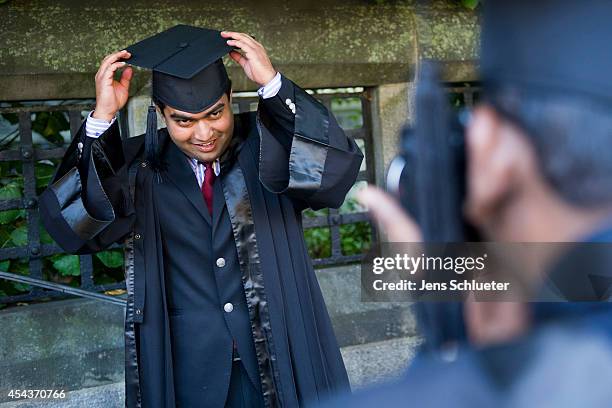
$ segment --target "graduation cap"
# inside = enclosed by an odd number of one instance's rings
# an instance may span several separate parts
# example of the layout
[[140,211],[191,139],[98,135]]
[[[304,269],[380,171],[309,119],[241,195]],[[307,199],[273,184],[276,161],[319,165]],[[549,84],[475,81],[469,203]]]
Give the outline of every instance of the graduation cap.
[[609,43],[612,36],[612,2],[601,0],[541,0],[535,1],[525,0],[503,1],[490,0],[483,3],[484,10],[480,70],[485,92],[499,86],[510,86],[533,92],[579,95],[603,100],[606,104],[612,102],[612,48]]
[[[191,113],[199,113],[213,105],[232,86],[221,58],[234,49],[221,36],[220,31],[184,25],[178,25],[125,48],[131,53],[131,57],[125,61],[130,64],[152,70],[152,99],[179,110]],[[145,141],[145,157],[155,169],[159,169],[160,164],[155,107],[151,104],[148,111]]]

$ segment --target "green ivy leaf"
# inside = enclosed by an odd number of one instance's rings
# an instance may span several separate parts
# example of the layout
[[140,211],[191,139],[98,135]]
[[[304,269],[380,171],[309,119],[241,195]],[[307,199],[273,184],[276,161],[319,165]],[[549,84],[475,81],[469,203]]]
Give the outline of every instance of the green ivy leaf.
[[119,251],[105,251],[103,252],[96,253],[96,257],[108,268],[117,268],[123,266],[124,260],[123,253]]
[[27,245],[28,239],[28,235],[27,226],[23,225],[13,230],[10,235],[12,243],[16,246],[23,246]]
[[[24,261],[17,261],[11,263],[11,268],[10,272],[25,276],[29,276],[29,266],[28,262]],[[21,293],[28,292],[33,288],[29,285],[24,283],[16,282],[11,282],[13,288],[17,291]]]
[[311,228],[304,231],[304,236],[307,244],[309,255],[314,258],[325,258],[331,256],[331,238],[330,229],[325,227],[320,227],[316,228]]
[[5,261],[0,261],[0,271],[6,272],[9,270],[10,264],[10,260],[3,260]]
[[[17,183],[12,182],[4,186],[0,187],[0,200],[13,199],[18,199],[22,197],[21,189]],[[6,224],[10,223],[14,221],[23,213],[19,210],[9,210],[5,211],[0,211],[0,224]]]
[[53,267],[63,276],[80,276],[80,267],[79,257],[76,255],[59,255],[53,262]]
[[10,247],[12,241],[10,236],[12,225],[0,225],[0,248]]
[[31,291],[32,287],[33,286],[24,283],[18,282],[12,282],[14,288],[18,291],[23,292],[27,292]]
[[50,182],[54,174],[55,170],[55,166],[50,164],[39,162],[35,164],[36,184],[36,188],[43,188],[47,186]]
[[461,0],[462,5],[467,8],[471,10],[473,10],[478,6],[479,2],[479,0]]

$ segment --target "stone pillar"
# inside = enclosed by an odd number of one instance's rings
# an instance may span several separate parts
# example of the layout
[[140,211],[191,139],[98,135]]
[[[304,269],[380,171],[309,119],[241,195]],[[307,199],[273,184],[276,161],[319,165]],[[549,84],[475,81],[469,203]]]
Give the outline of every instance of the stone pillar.
[[376,185],[383,187],[385,184],[386,171],[391,161],[397,154],[399,150],[400,132],[405,123],[414,119],[414,83],[396,83],[394,84],[382,85],[376,88],[373,95],[373,106],[372,113],[374,160],[376,164],[375,173]]
[[[375,180],[377,187],[386,188],[386,172],[391,161],[399,153],[400,134],[402,127],[407,123],[413,123],[415,115],[415,108],[414,104],[415,86],[414,82],[405,82],[378,86],[373,93],[372,104],[372,123],[375,170]],[[382,228],[378,227],[381,243],[387,240]]]

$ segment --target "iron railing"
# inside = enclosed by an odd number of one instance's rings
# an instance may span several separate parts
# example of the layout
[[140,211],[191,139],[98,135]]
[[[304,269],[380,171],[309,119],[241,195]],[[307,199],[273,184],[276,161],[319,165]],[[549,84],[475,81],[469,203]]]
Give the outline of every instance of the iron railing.
[[[76,134],[84,117],[83,113],[92,109],[94,103],[90,101],[80,103],[49,105],[44,104],[36,105],[31,104],[14,107],[0,107],[0,114],[17,114],[19,121],[19,149],[0,151],[0,162],[15,161],[20,161],[21,165],[23,181],[23,190],[21,199],[0,200],[0,211],[13,210],[24,210],[26,215],[27,233],[27,245],[7,248],[0,248],[0,261],[12,259],[27,259],[28,264],[29,276],[36,279],[43,279],[42,258],[64,252],[57,244],[42,244],[40,235],[41,227],[36,185],[35,162],[42,160],[50,160],[62,158],[65,151],[64,147],[45,149],[34,146],[32,139],[32,115],[37,112],[67,112],[70,125],[70,132],[72,137]],[[98,292],[124,288],[124,283],[117,283],[105,285],[95,285],[93,277],[93,264],[92,255],[80,255],[79,259],[80,263],[80,288],[87,291]],[[32,287],[31,291],[27,293],[0,298],[0,303],[11,303],[29,301],[41,298],[60,296],[62,292],[50,291],[44,291],[36,287]]]
[[[357,142],[364,153],[364,162],[358,176],[356,184],[365,183],[375,183],[372,141],[371,90],[360,88],[308,91],[327,107],[335,115],[346,134]],[[351,263],[362,261],[364,250],[360,253],[345,254],[342,249],[342,227],[349,224],[362,223],[370,223],[367,211],[346,212],[341,209],[330,209],[307,214],[303,219],[303,226],[308,235],[308,229],[315,228],[329,229],[330,241],[329,256],[313,258],[313,265],[318,267]],[[255,93],[243,93],[234,98],[234,110],[240,112],[256,110],[258,98]],[[343,101],[350,101],[352,114],[358,114],[360,118],[350,121],[343,121],[343,111],[337,106]],[[370,238],[362,240],[366,246],[371,245],[376,239],[375,230],[370,227]],[[350,195],[346,200],[355,200]]]
[[[66,147],[57,147],[46,149],[35,146],[32,139],[32,116],[38,112],[64,112],[69,119],[71,139],[76,134],[85,116],[93,107],[93,100],[51,105],[43,103],[0,107],[0,114],[14,114],[18,116],[19,145],[18,149],[0,151],[0,162],[17,161],[21,163],[23,182],[22,198],[16,199],[0,199],[0,211],[15,210],[25,210],[27,230],[27,245],[0,248],[0,261],[20,259],[27,260],[29,278],[44,279],[43,258],[64,252],[55,244],[41,243],[41,227],[36,186],[35,164],[42,160],[57,160],[62,158]],[[345,130],[347,134],[357,140],[365,154],[365,164],[359,174],[358,182],[374,182],[374,168],[372,146],[370,91],[360,88],[331,92],[325,90],[311,91],[324,105],[334,111],[338,102],[344,100],[353,100],[353,116],[357,113],[359,117],[353,121],[360,125]],[[366,211],[344,212],[340,210],[330,209],[324,214],[317,212],[312,216],[304,218],[304,229],[319,228],[330,228],[330,256],[313,260],[314,266],[334,265],[360,261],[363,255],[359,253],[345,254],[342,250],[342,226],[355,223],[369,223]],[[108,284],[94,284],[94,265],[92,255],[79,255],[80,289],[91,292],[100,292],[125,288],[124,282]],[[44,290],[33,285],[29,292],[15,295],[0,297],[0,304],[24,302],[65,295],[61,291]],[[237,113],[256,109],[257,98],[256,94],[243,93],[234,95],[233,102]],[[125,111],[118,115],[122,136],[128,135]],[[363,243],[367,245],[375,241],[374,229],[370,227],[371,236]],[[111,248],[122,248],[117,243]],[[343,112],[334,112],[337,116]]]

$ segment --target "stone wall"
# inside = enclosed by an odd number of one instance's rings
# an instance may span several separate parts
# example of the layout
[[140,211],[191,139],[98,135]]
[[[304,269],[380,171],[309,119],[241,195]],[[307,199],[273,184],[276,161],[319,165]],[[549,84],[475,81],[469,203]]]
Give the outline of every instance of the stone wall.
[[[375,87],[373,102],[373,134],[375,145],[376,183],[382,183],[385,169],[397,150],[397,131],[412,113],[407,102],[418,63],[423,58],[434,59],[442,65],[444,80],[456,82],[476,80],[476,63],[479,40],[479,15],[450,0],[435,0],[424,2],[413,0],[353,0],[299,1],[265,0],[256,2],[243,0],[215,1],[180,0],[171,2],[159,0],[109,1],[81,0],[9,0],[0,7],[0,100],[95,98],[93,77],[100,61],[106,54],[123,48],[145,37],[179,23],[247,32],[264,44],[276,68],[305,88],[356,86]],[[228,67],[235,91],[253,90],[256,86],[246,78],[239,66],[229,60]],[[150,76],[146,70],[137,69],[131,89],[131,95],[147,93],[145,87]],[[148,102],[141,98],[130,103],[132,124],[141,121]]]
[[[10,0],[0,6],[0,100],[55,99],[94,97],[93,76],[103,55],[123,48],[147,36],[179,23],[248,32],[264,44],[277,68],[303,86],[308,88],[356,85],[368,86],[411,81],[419,58],[432,58],[444,63],[447,80],[460,81],[475,79],[474,62],[478,45],[478,15],[449,0],[421,2],[407,0],[384,1],[362,0],[293,1],[267,0],[254,2],[234,0],[220,2],[188,0],[169,1],[149,0],[120,1],[70,0]],[[229,69],[236,90],[246,90],[255,88],[232,62]],[[137,91],[146,81],[149,73],[141,72],[135,78],[134,87]]]

